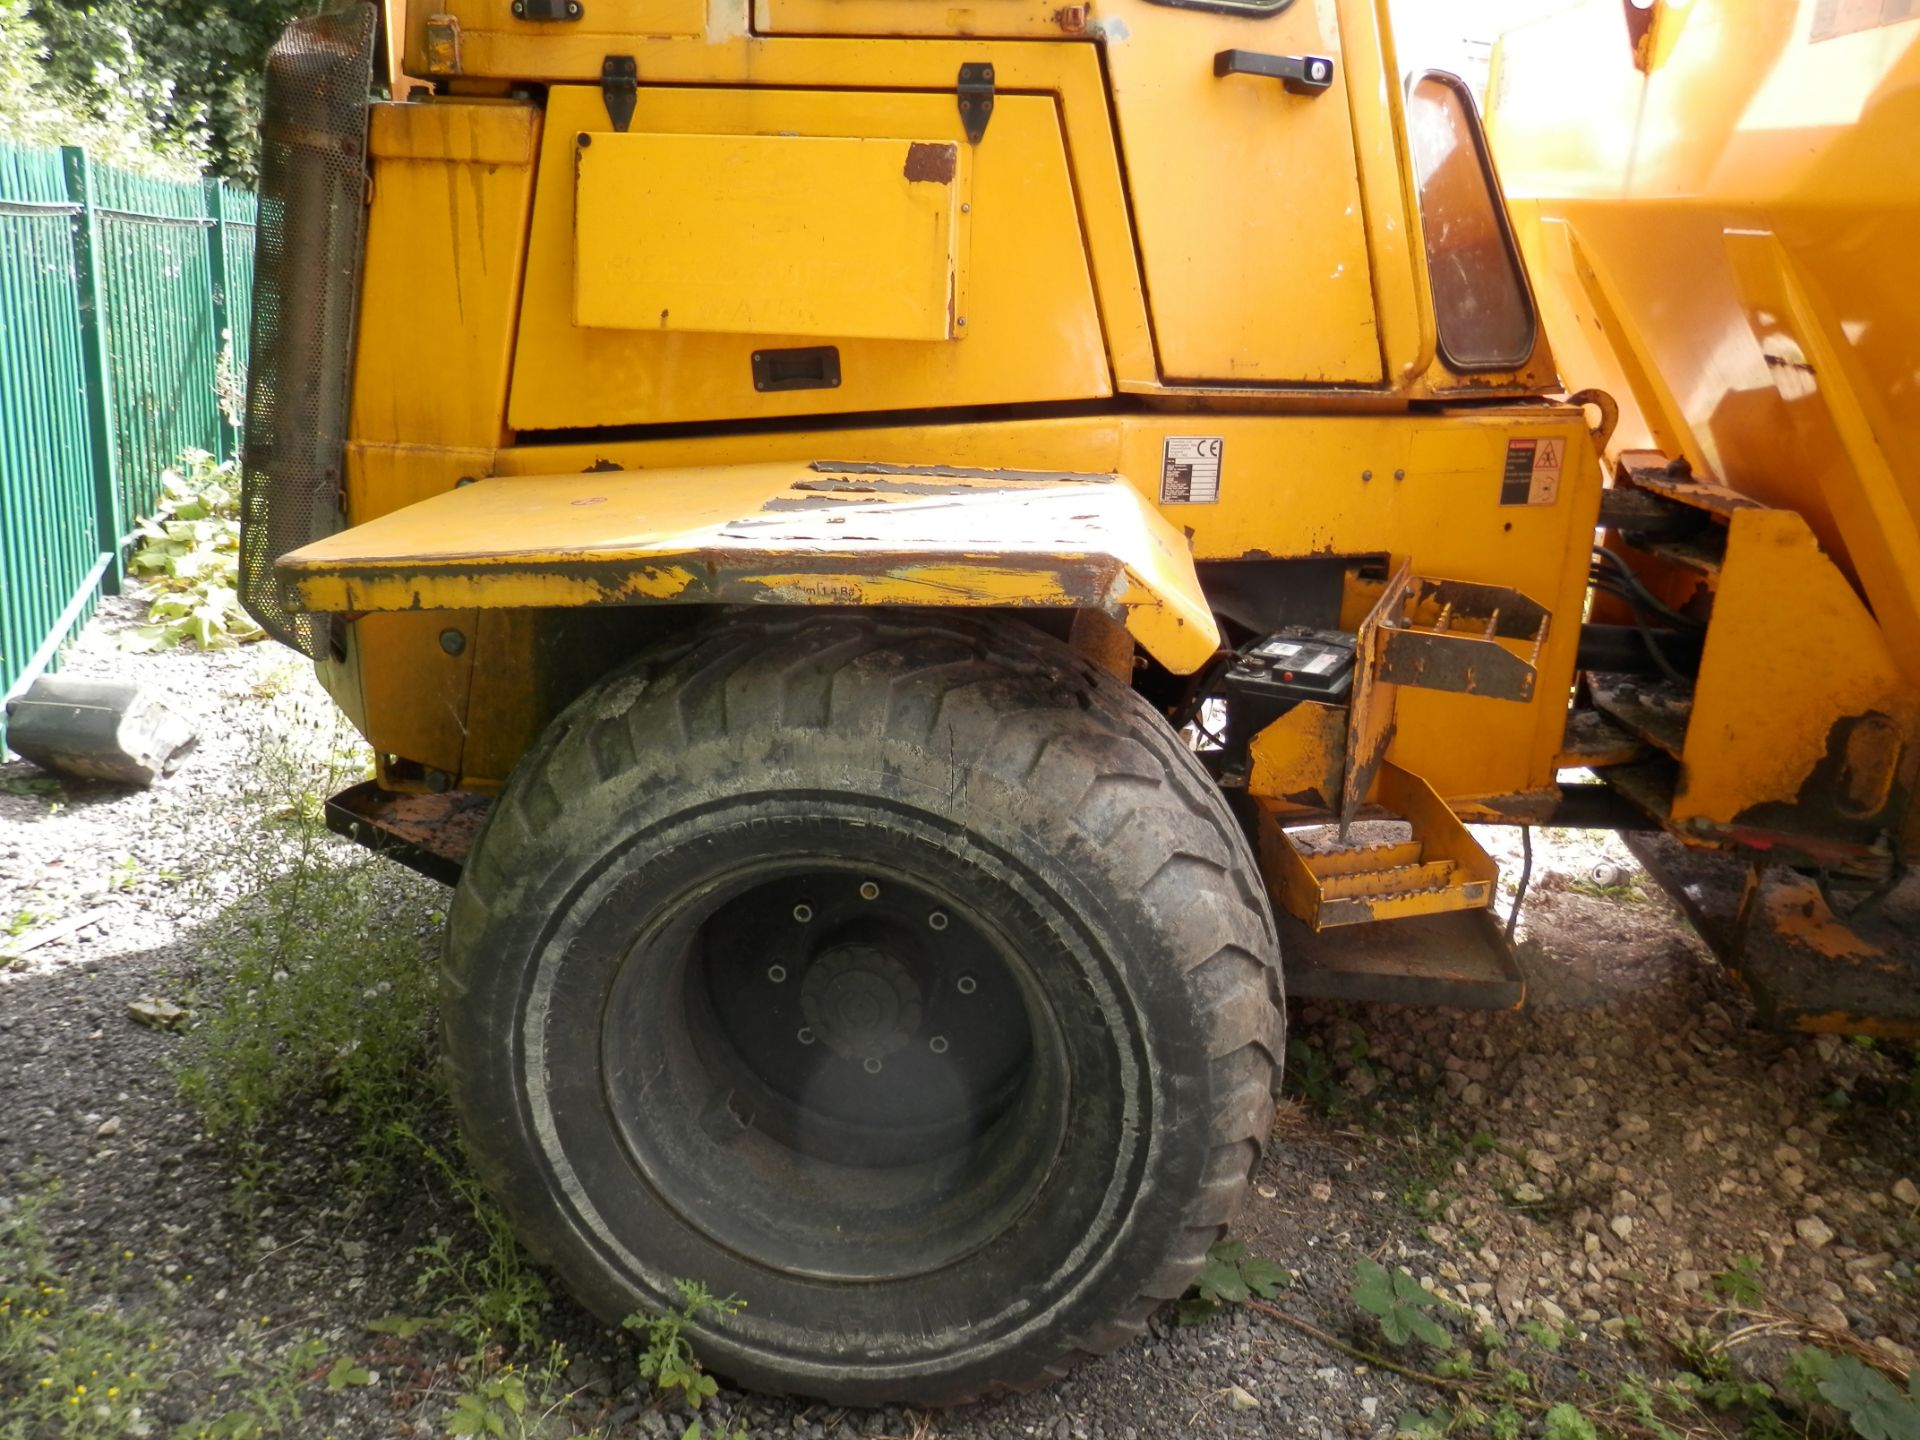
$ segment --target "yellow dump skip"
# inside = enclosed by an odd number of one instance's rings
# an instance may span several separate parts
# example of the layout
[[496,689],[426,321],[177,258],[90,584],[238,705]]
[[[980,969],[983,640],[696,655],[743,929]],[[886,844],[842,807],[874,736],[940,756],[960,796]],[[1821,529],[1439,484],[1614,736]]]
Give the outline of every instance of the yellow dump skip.
[[575,324],[586,327],[836,338],[936,341],[955,338],[964,147],[953,143],[881,138],[646,133],[582,134],[576,139]]
[[1112,475],[829,462],[769,464],[485,479],[417,503],[285,555],[277,562],[285,603],[293,611],[346,612],[596,606],[668,602],[1089,608],[1120,618],[1145,649],[1176,673],[1193,673],[1216,651],[1219,639],[1184,538],[1130,485]]

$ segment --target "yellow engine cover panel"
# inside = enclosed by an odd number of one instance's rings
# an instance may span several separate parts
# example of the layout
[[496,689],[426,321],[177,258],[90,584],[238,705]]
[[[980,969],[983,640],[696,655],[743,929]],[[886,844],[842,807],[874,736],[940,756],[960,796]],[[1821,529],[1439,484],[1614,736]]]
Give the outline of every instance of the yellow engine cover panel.
[[[968,147],[953,93],[641,86],[628,134],[616,136],[597,87],[557,86],[551,91],[533,212],[508,421],[522,431],[912,408],[1106,397],[1113,388],[1056,107],[1049,96],[1006,94],[995,99],[991,144]],[[769,142],[749,163],[758,194],[777,199],[780,213],[741,227],[758,234],[720,237],[714,220],[689,218],[671,245],[674,263],[644,283],[676,287],[675,300],[715,310],[734,297],[751,312],[731,325],[766,324],[769,330],[696,330],[674,304],[648,300],[635,329],[575,322],[576,254],[590,267],[643,243],[615,176],[597,169],[599,153],[675,157],[672,177],[649,176],[651,218],[675,207],[690,214],[726,201],[713,173],[692,165],[694,139]],[[758,350],[836,345],[840,384],[816,388],[758,390],[752,360]],[[783,190],[765,155],[827,156]],[[886,233],[870,233],[862,218],[880,186],[895,188]],[[621,298],[591,279],[585,318],[608,319]],[[954,314],[928,298],[951,252]],[[953,146],[953,182],[908,180],[905,172],[942,172]],[[883,328],[905,328],[915,314],[922,338],[873,338]],[[576,199],[576,152],[583,158],[590,191],[583,208]],[[921,239],[910,239],[904,208],[923,204]],[[838,142],[822,151],[801,148],[804,138]],[[698,234],[720,248],[702,255],[692,244]],[[797,243],[808,262],[780,258]],[[832,294],[811,294],[823,275]]]
[[899,139],[806,136],[633,134],[578,137],[575,215],[575,324],[586,327],[819,337],[940,341],[954,338],[960,272],[958,253],[965,188],[960,144]]

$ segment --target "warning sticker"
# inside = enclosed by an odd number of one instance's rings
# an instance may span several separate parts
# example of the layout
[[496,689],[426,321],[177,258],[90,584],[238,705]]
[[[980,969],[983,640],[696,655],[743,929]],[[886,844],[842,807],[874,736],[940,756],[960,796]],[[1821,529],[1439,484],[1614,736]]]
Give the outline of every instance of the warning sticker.
[[1556,503],[1566,447],[1564,438],[1511,439],[1508,444],[1500,501],[1501,505],[1551,505]]
[[1809,39],[1814,43],[1865,30],[1887,26],[1920,16],[1920,0],[1816,0]]
[[1213,504],[1218,502],[1224,444],[1222,436],[1168,436],[1164,442],[1160,499],[1162,504]]

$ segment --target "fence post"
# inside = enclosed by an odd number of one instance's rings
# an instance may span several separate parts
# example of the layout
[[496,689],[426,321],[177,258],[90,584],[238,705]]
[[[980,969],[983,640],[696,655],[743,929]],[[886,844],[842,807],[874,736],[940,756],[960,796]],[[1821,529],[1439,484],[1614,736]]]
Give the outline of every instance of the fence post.
[[113,403],[106,286],[103,276],[100,224],[93,202],[92,163],[83,147],[67,146],[62,151],[69,200],[80,209],[74,218],[76,273],[95,508],[101,550],[110,556],[102,579],[105,594],[119,594],[124,576],[124,560],[120,544],[129,524],[123,511],[113,424]]
[[221,463],[233,459],[237,451],[236,436],[218,384],[219,365],[228,352],[226,338],[230,323],[227,289],[226,236],[224,181],[216,176],[203,180],[206,213],[213,223],[208,228],[208,265],[218,424],[216,457]]

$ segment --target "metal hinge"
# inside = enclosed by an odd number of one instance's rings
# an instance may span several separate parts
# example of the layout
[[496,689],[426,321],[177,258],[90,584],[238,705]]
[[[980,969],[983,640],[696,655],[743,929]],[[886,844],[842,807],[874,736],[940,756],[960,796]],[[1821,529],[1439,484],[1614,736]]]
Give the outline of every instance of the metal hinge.
[[957,86],[959,110],[964,132],[969,143],[977,145],[983,140],[994,106],[995,93],[993,65],[986,62],[971,62],[960,65]]
[[628,55],[612,55],[604,58],[601,85],[604,104],[614,130],[621,133],[628,131],[637,103],[638,73],[635,57]]
[[513,0],[511,11],[516,19],[535,21],[549,21],[572,22],[581,20],[584,15],[584,7],[580,0]]

